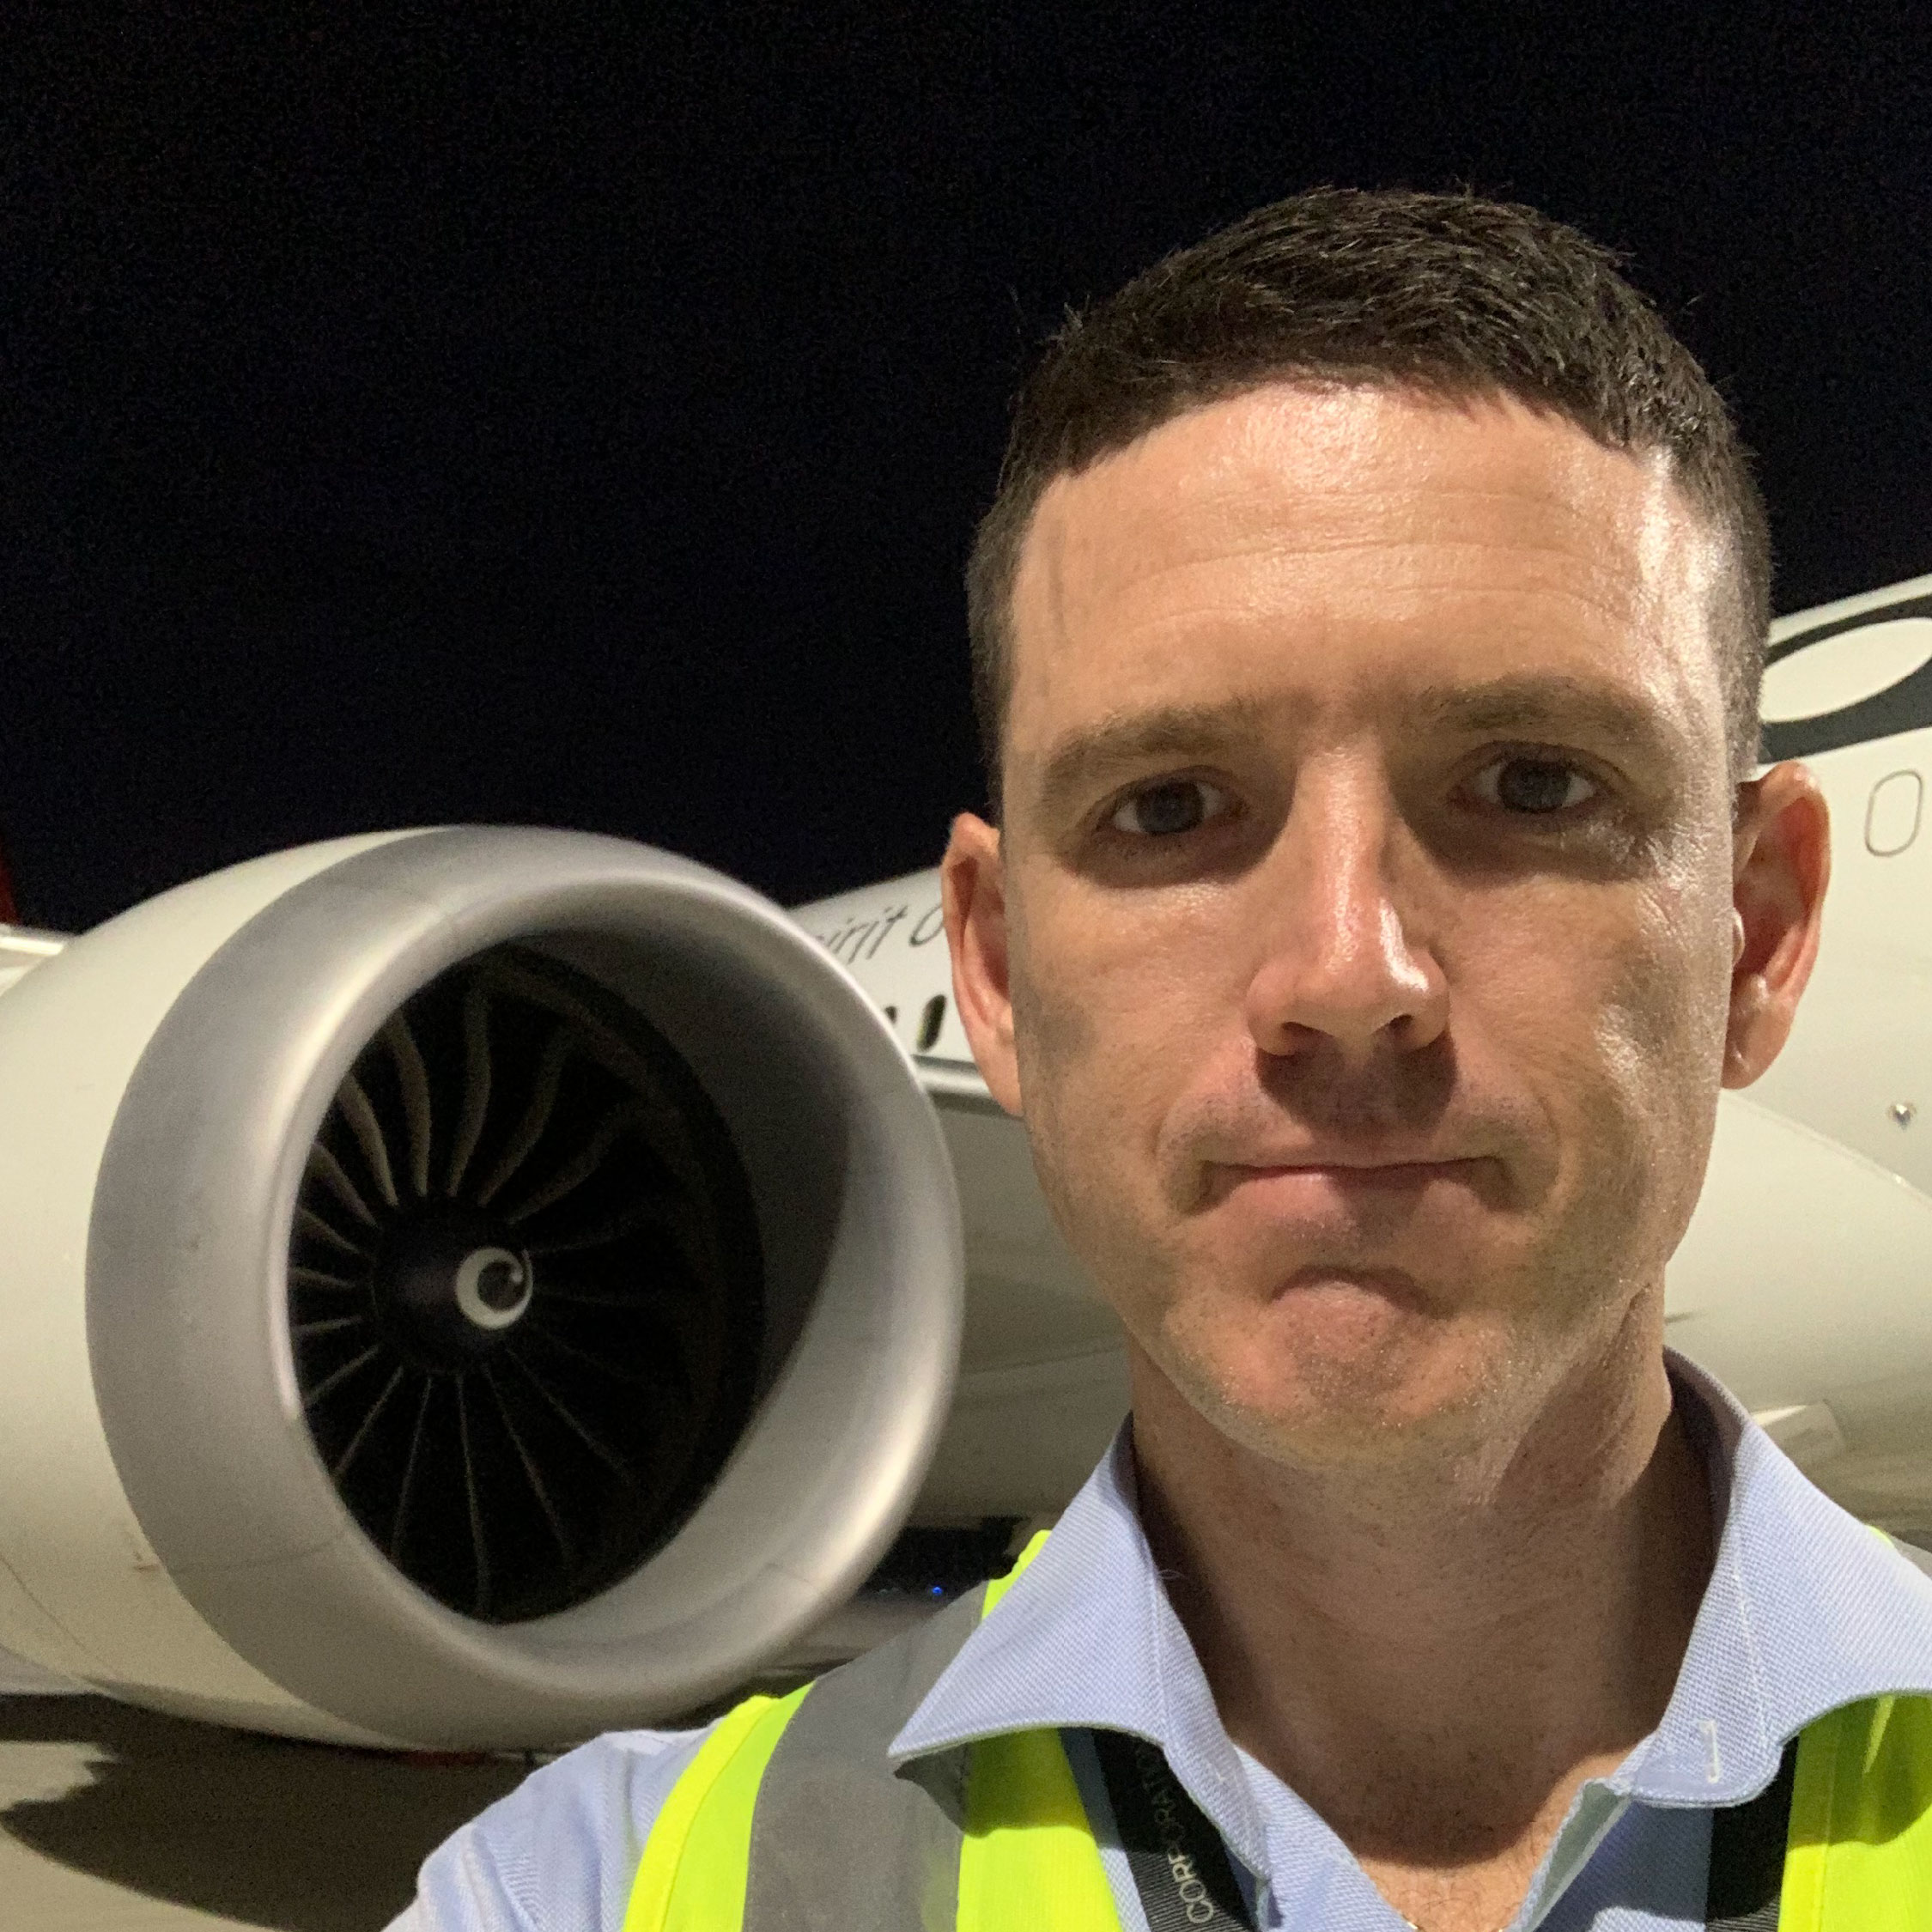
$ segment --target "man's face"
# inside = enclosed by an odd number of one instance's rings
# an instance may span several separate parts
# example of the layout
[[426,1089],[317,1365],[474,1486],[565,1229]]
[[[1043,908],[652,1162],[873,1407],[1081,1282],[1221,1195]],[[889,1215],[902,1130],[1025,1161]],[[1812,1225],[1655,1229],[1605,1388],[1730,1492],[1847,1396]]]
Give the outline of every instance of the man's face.
[[1148,1360],[1230,1436],[1295,1461],[1374,1452],[1419,1429],[1481,1427],[1607,1346],[1660,1279],[1700,1188],[1723,1072],[1734,960],[1733,834],[1721,690],[1707,621],[1720,550],[1657,463],[1605,450],[1574,426],[1499,398],[1454,406],[1381,387],[1322,392],[1279,384],[1185,415],[1045,493],[1016,576],[1003,827],[995,847],[1003,952],[973,1023],[993,1091],[1024,1110],[1042,1181],[1064,1229]]

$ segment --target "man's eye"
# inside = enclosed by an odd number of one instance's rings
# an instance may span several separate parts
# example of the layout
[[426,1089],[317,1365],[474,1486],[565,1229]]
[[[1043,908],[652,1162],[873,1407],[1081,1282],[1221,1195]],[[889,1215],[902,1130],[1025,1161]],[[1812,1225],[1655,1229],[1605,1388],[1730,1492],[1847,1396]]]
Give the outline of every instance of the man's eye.
[[1476,775],[1473,787],[1482,801],[1516,814],[1548,815],[1589,802],[1600,787],[1577,768],[1559,760],[1519,755],[1498,760]]
[[1135,793],[1117,806],[1108,821],[1115,829],[1138,837],[1167,837],[1188,832],[1224,814],[1230,805],[1227,795],[1217,787],[1198,779],[1170,781]]

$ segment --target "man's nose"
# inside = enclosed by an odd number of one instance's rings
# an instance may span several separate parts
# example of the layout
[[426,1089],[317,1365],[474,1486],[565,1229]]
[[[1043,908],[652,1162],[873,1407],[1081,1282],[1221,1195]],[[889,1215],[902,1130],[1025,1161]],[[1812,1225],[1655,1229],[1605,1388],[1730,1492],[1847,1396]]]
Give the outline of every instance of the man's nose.
[[1273,853],[1250,883],[1263,897],[1264,948],[1248,987],[1245,1017],[1256,1045],[1271,1055],[1291,1057],[1328,1042],[1358,1063],[1388,1048],[1413,1051],[1432,1043],[1447,1025],[1447,983],[1408,899],[1420,858],[1407,843],[1399,813],[1378,774],[1345,769],[1305,773]]

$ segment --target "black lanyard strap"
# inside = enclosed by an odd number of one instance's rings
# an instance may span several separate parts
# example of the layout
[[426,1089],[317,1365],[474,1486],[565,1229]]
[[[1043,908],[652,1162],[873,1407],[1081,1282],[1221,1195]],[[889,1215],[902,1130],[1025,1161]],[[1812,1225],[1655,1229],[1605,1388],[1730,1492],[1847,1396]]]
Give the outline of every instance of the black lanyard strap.
[[1705,1917],[1707,1932],[1777,1932],[1797,1749],[1795,1739],[1786,1746],[1777,1777],[1763,1793],[1742,1805],[1719,1809],[1713,1815]]
[[1174,1776],[1159,1748],[1142,1739],[1109,1730],[1090,1732],[1127,1863],[1151,1932],[1255,1932],[1255,1925],[1221,1838]]

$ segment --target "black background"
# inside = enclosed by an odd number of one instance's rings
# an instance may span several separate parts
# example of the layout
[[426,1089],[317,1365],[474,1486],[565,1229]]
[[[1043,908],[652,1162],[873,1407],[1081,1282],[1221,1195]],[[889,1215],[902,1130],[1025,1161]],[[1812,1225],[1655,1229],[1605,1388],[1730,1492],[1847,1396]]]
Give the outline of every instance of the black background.
[[606,829],[688,851],[792,902],[933,861],[950,811],[979,795],[967,700],[960,569],[1026,353],[1064,309],[1254,204],[1317,181],[1473,187],[1533,201],[1616,246],[1731,397],[1763,464],[1787,611],[1932,568],[1932,33],[1926,8],[1137,7],[237,8],[9,7],[0,35],[0,805],[27,919],[76,929],[191,874],[273,846],[386,823],[521,819]]

